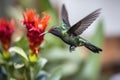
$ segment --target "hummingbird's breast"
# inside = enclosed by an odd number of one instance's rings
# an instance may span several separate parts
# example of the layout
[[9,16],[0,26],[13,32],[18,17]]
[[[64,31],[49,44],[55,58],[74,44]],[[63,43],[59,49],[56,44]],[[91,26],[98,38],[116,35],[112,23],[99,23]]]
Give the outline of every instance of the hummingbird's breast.
[[69,34],[66,34],[62,37],[61,38],[62,40],[69,45],[76,46],[78,46],[78,42],[77,42],[75,37],[69,36]]

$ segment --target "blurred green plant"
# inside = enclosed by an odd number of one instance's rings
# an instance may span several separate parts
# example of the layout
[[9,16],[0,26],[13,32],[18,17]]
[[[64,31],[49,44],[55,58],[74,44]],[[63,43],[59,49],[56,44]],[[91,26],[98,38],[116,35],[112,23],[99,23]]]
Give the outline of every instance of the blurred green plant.
[[[101,65],[100,54],[92,54],[90,51],[90,53],[85,63],[86,63],[84,66],[84,67],[81,74],[81,78],[84,80],[98,80],[100,77]],[[104,34],[102,33],[104,33],[103,30],[103,22],[101,21],[99,21],[97,28],[93,36],[92,38],[91,36],[91,42],[92,42],[97,45],[101,47],[102,47]]]
[[[31,62],[29,59],[29,42],[28,42],[26,37],[24,36],[22,36],[19,40],[15,40],[15,42],[12,42],[12,47],[9,48],[8,52],[10,55],[9,59],[5,59],[2,54],[3,54],[3,50],[4,49],[0,48],[0,75],[4,76],[2,78],[0,77],[0,79],[3,80],[99,80],[101,67],[100,56],[99,54],[93,54],[92,55],[90,51],[88,55],[87,58],[83,56],[87,55],[85,53],[84,55],[85,50],[81,48],[77,48],[76,51],[73,52],[76,54],[68,54],[69,52],[67,46],[59,39],[55,37],[50,34],[47,34],[44,41],[40,47],[41,47],[41,49],[40,53],[36,62]],[[17,20],[21,20],[21,13],[23,10],[24,9],[28,8],[28,9],[32,8],[36,8],[38,13],[40,13],[44,11],[50,14],[51,18],[50,23],[48,26],[49,29],[52,25],[54,25],[58,23],[58,17],[57,13],[53,8],[50,3],[49,0],[28,0],[22,1],[24,0],[18,0],[19,4],[21,7],[20,6],[18,11],[18,7],[10,8],[8,11],[9,14]],[[95,44],[100,47],[101,46],[102,48],[103,38],[103,23],[104,22],[100,21],[97,27],[95,34],[90,40]],[[20,24],[19,24],[20,26],[22,25]],[[46,58],[41,58],[44,57]]]
[[[6,77],[4,80],[60,80],[62,74],[60,69],[56,69],[53,73],[48,73],[42,70],[45,65],[47,62],[47,60],[46,59],[41,57],[42,56],[38,55],[40,54],[35,52],[37,56],[37,59],[38,60],[32,61],[29,59],[35,59],[36,57],[31,57],[29,56],[31,51],[29,51],[30,49],[28,40],[30,40],[30,37],[27,41],[27,38],[25,36],[21,36],[19,40],[12,39],[16,42],[12,42],[11,40],[13,47],[10,47],[9,45],[9,51],[8,49],[7,53],[10,54],[9,58],[4,58],[3,53],[3,48],[1,47],[0,61],[0,65],[1,73],[7,76]],[[29,11],[25,13],[23,13],[24,19],[23,24],[26,24],[26,25],[28,29],[32,26],[31,25],[27,25],[30,24],[34,24],[30,22],[32,21],[30,21],[32,17],[31,17],[33,12],[32,13],[32,9],[29,13]],[[14,8],[8,8],[12,10],[11,11],[9,10],[10,16],[15,18],[16,20],[20,19],[20,20],[22,19],[21,16],[22,13],[20,14],[16,14],[20,12]],[[51,22],[57,22],[57,15],[55,19],[54,16],[55,18],[55,13],[53,11],[52,7],[47,10],[45,8],[45,11],[51,14],[54,21]],[[39,22],[45,27],[47,23],[48,17],[46,16],[45,18],[43,15],[43,19],[38,19],[39,17],[38,15],[34,18],[38,20],[43,20]],[[24,6],[23,7],[33,8],[34,7],[34,3],[33,2],[35,1],[27,1],[30,3],[29,5],[21,2],[23,2],[24,1],[20,1]],[[37,26],[33,28],[34,32],[32,33],[36,32],[38,32],[34,29],[38,27],[37,22],[36,23]],[[32,36],[34,37],[34,40],[31,41],[33,41],[37,40],[34,36],[38,36],[36,35]],[[31,37],[32,31],[29,36],[28,35],[27,33],[28,38],[30,35]],[[43,30],[44,32],[44,30],[41,26],[41,30]],[[29,23],[27,23],[27,19],[29,19],[28,22]],[[3,80],[4,79],[0,77],[0,79],[1,79]],[[20,24],[20,26],[24,26],[22,25]],[[50,4],[49,2],[46,3]],[[21,11],[22,12],[22,9],[20,9]],[[31,32],[32,30],[32,29],[30,30]],[[34,47],[30,48],[33,49],[33,48]],[[35,51],[31,52],[34,54],[33,52]],[[5,51],[4,54],[6,54]],[[30,5],[33,4],[32,6]],[[25,17],[29,17],[27,18]],[[31,39],[33,39],[32,37]],[[31,45],[33,45],[32,43]],[[40,12],[41,14],[41,11]],[[13,16],[14,15],[16,16]],[[18,23],[19,25],[19,22]],[[42,39],[41,40],[42,42]],[[35,46],[36,48],[36,45]]]

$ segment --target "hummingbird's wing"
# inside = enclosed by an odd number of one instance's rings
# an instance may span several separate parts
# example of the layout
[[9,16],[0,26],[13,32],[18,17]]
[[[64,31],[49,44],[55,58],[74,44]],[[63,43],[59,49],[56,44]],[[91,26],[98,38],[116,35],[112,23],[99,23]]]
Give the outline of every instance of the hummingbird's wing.
[[70,27],[69,18],[68,20],[68,15],[65,5],[63,3],[61,14],[63,22],[68,26],[65,27],[69,28]]
[[95,21],[98,16],[99,16],[100,12],[101,9],[98,9],[96,10],[81,20],[75,24],[67,31],[70,35],[77,36],[81,34],[82,33],[84,33],[82,32],[88,28],[88,26],[89,26]]

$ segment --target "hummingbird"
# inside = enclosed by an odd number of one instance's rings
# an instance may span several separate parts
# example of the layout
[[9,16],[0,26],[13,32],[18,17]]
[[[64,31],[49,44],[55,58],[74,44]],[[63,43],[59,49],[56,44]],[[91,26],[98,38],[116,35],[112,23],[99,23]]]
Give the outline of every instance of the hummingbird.
[[99,16],[100,12],[101,9],[98,9],[94,11],[82,19],[72,26],[70,25],[67,11],[65,6],[63,3],[62,8],[61,14],[62,18],[62,22],[64,22],[60,25],[56,26],[54,26],[48,30],[48,33],[50,33],[58,37],[62,40],[67,44],[71,46],[69,48],[70,52],[75,50],[76,47],[83,46],[87,48],[93,52],[96,53],[98,53],[103,50],[101,49],[96,46],[92,44],[87,40],[79,36],[80,35],[95,21],[98,16]]

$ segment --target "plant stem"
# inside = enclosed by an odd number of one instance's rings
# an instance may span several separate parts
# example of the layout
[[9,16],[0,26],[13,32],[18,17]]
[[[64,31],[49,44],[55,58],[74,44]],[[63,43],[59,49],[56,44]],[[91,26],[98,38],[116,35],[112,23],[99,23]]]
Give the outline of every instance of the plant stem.
[[10,80],[10,76],[11,76],[9,72],[9,66],[6,62],[5,66],[7,73],[7,80]]
[[31,80],[31,79],[30,75],[31,77],[30,72],[29,66],[27,67],[25,67],[25,72],[27,80]]
[[31,80],[34,80],[34,73],[33,68],[34,67],[30,66],[30,70]]
[[30,66],[25,67],[25,71],[26,79],[24,80],[35,80],[34,77],[33,67],[29,65]]
[[24,80],[27,80],[26,69],[24,69]]

